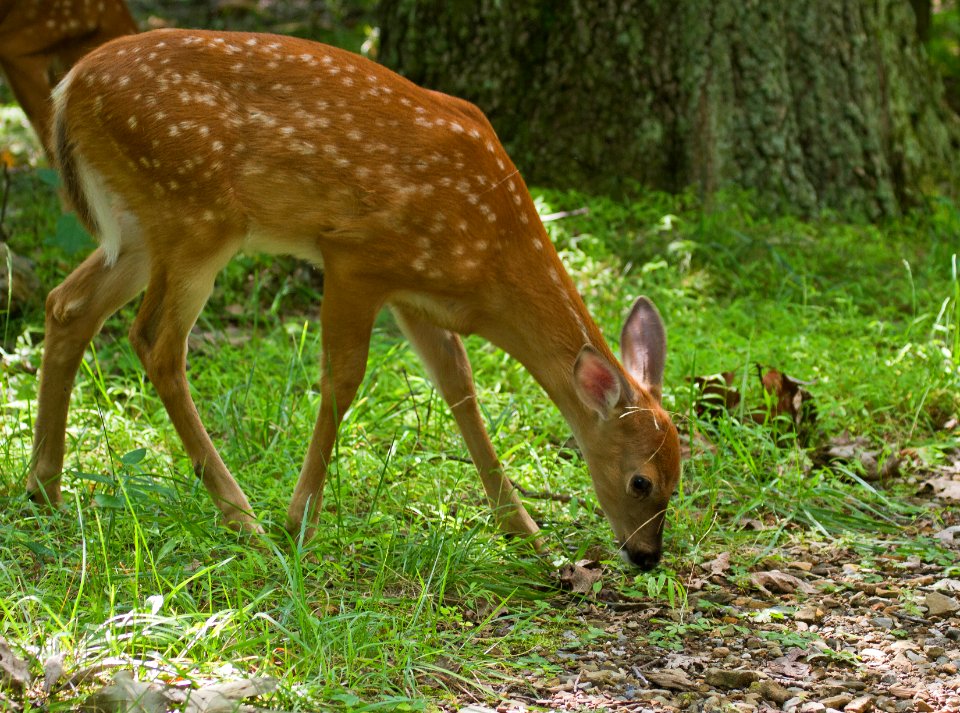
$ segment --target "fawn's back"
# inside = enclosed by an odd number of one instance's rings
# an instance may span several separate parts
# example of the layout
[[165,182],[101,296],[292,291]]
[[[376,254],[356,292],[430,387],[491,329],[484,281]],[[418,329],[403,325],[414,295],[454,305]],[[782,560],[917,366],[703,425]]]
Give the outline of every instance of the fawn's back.
[[[121,241],[132,235],[192,235],[198,252],[244,249],[288,253],[322,264],[324,260],[359,259],[397,288],[469,290],[488,277],[505,240],[527,239],[533,231],[515,228],[539,221],[521,179],[482,113],[470,103],[419,87],[364,58],[330,47],[286,37],[172,31],[115,41],[84,61],[57,98],[63,109],[59,140],[82,146],[75,176],[90,187],[101,182],[110,189],[108,216],[93,215],[109,259],[114,259]],[[124,220],[139,222],[141,230],[122,230]]]

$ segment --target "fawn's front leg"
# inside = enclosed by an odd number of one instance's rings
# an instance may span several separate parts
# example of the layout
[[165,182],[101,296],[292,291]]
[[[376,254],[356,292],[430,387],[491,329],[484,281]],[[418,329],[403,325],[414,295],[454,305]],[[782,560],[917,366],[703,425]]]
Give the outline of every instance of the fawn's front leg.
[[[506,477],[487,433],[478,405],[470,363],[462,342],[458,335],[428,322],[400,306],[392,304],[391,308],[402,330],[420,357],[431,378],[452,412],[480,476],[489,501],[501,528],[508,533],[529,537],[536,535],[540,530],[527,512],[510,481]],[[539,550],[543,544],[536,539],[535,545]]]

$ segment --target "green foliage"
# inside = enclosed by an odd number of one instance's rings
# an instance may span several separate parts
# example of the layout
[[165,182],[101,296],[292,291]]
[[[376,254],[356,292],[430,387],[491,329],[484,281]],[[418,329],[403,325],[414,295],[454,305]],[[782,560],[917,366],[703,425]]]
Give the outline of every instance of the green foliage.
[[[511,476],[528,488],[585,497],[587,504],[532,500],[527,506],[543,524],[552,560],[534,558],[526,547],[496,534],[477,479],[451,417],[388,317],[375,329],[367,379],[346,417],[327,486],[318,539],[308,544],[288,538],[279,526],[318,407],[319,295],[310,273],[289,262],[244,257],[229,265],[194,333],[189,376],[203,418],[271,535],[242,537],[219,527],[213,506],[199,487],[161,404],[123,336],[133,308],[110,321],[83,363],[71,410],[65,482],[66,511],[51,516],[22,501],[41,349],[39,307],[4,329],[20,336],[3,360],[0,382],[0,635],[44,655],[63,650],[69,671],[109,657],[144,660],[183,677],[209,676],[225,664],[281,679],[270,708],[299,710],[332,704],[344,710],[423,710],[461,688],[551,669],[544,655],[607,635],[581,622],[576,603],[555,591],[555,564],[600,548],[611,554],[609,528],[594,508],[585,466],[566,442],[569,429],[521,366],[477,338],[467,339],[488,428]],[[589,207],[589,213],[551,221],[548,229],[602,328],[613,340],[632,297],[645,292],[655,299],[669,324],[670,346],[665,401],[683,428],[706,434],[713,448],[695,451],[669,512],[665,564],[642,575],[609,561],[603,586],[682,610],[687,600],[682,573],[720,550],[735,552],[731,570],[746,577],[750,567],[792,537],[849,537],[862,548],[916,514],[894,483],[868,483],[855,465],[843,471],[813,467],[805,451],[789,435],[732,418],[700,420],[688,378],[731,368],[745,375],[757,361],[810,381],[820,415],[818,439],[849,431],[869,438],[890,454],[912,445],[933,461],[957,439],[939,427],[958,411],[960,294],[955,255],[960,213],[950,202],[933,201],[921,212],[885,225],[761,218],[748,196],[728,195],[704,209],[692,195],[637,194],[627,203],[547,191],[536,196],[543,214]],[[53,190],[24,172],[13,187],[18,203],[6,226],[23,254],[54,232],[56,206]],[[718,623],[690,612],[681,621],[666,620],[649,644],[678,649],[686,637],[707,635]],[[49,285],[75,261],[56,243],[32,252]],[[901,544],[903,552],[934,562],[946,556],[933,539]],[[54,698],[47,708],[66,711],[75,701]]]
[[944,77],[953,82],[960,81],[960,5],[954,0],[942,0],[931,18],[930,37],[927,43],[927,48],[933,63]]

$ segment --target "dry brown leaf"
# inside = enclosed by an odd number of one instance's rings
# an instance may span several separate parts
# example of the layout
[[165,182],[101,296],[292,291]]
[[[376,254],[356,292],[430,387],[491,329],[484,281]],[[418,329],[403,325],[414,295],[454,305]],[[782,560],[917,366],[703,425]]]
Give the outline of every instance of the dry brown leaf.
[[712,560],[700,564],[700,566],[712,576],[724,574],[730,567],[730,552],[723,552]]
[[812,426],[816,419],[816,410],[812,400],[812,396],[803,386],[808,383],[794,379],[774,368],[767,368],[757,364],[757,372],[764,390],[769,398],[769,404],[762,410],[753,412],[750,416],[756,423],[765,423],[783,416],[788,417],[794,428],[802,434],[804,427]]
[[799,658],[805,655],[804,651],[798,648],[794,648],[787,652],[787,654],[772,661],[767,665],[767,673],[794,679],[805,679],[809,676],[811,668],[809,664],[798,661]]
[[135,679],[132,671],[124,670],[115,673],[111,683],[89,696],[79,708],[85,713],[165,713],[168,708],[168,701],[161,686]]
[[960,501],[960,481],[953,480],[948,477],[931,478],[921,485],[921,492],[931,492],[935,497],[946,500]]
[[900,477],[900,458],[892,456],[883,459],[881,466],[882,451],[874,447],[870,440],[862,436],[854,437],[845,432],[810,453],[813,466],[831,468],[839,464],[847,465],[859,463],[863,477],[866,481],[884,480]]
[[[746,412],[745,418],[760,424],[767,424],[786,416],[802,440],[808,437],[810,428],[816,420],[816,411],[811,395],[803,386],[807,383],[790,377],[777,369],[767,368],[757,364],[757,373],[763,389],[767,396],[764,404]],[[692,380],[700,392],[695,403],[695,410],[698,416],[709,416],[735,411],[741,404],[742,396],[734,386],[738,378],[735,371],[727,371],[719,374],[695,377]]]
[[693,382],[699,388],[700,394],[695,405],[695,409],[698,416],[736,410],[741,400],[741,395],[733,386],[736,379],[736,372],[728,371],[718,374],[694,377]]
[[19,691],[29,686],[31,681],[28,664],[26,660],[16,655],[5,639],[0,636],[0,686],[11,688],[15,691]]
[[598,562],[591,560],[581,560],[575,563],[568,563],[562,566],[559,571],[559,578],[562,587],[575,593],[586,594],[593,592],[595,583],[599,582],[602,576],[602,571]]
[[815,589],[812,585],[793,575],[777,570],[770,570],[762,572],[753,573],[750,578],[751,582],[759,589],[767,594],[780,593],[788,594],[797,591],[807,594],[815,593]]
[[43,663],[44,679],[43,689],[45,693],[49,694],[60,680],[63,675],[65,655],[61,652],[48,657]]

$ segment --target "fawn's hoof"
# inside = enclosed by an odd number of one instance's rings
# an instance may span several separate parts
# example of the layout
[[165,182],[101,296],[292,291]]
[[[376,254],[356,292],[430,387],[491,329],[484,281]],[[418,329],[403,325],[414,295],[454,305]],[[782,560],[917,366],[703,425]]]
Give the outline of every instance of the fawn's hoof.
[[48,508],[52,511],[59,511],[65,508],[63,500],[59,490],[53,493],[45,491],[41,489],[35,490],[27,490],[26,496],[29,501],[41,507]]

